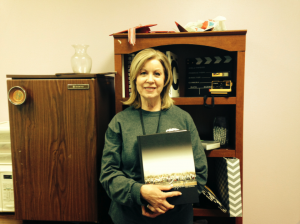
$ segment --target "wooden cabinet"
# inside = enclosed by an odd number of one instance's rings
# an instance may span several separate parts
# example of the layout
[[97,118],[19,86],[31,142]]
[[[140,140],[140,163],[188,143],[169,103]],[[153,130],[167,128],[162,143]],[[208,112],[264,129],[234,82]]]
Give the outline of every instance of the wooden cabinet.
[[[122,62],[123,55],[134,53],[146,48],[154,48],[163,51],[170,50],[178,56],[179,72],[180,97],[174,99],[176,105],[189,112],[193,118],[198,129],[199,134],[202,139],[212,139],[212,135],[213,120],[215,116],[222,115],[229,117],[229,124],[231,136],[228,147],[206,152],[208,160],[218,157],[235,157],[240,159],[241,177],[241,182],[243,179],[243,120],[244,96],[244,76],[245,64],[246,30],[240,30],[236,31],[207,32],[191,33],[172,33],[160,34],[156,33],[148,34],[136,34],[136,44],[133,46],[128,43],[127,34],[114,34],[115,69],[117,72],[115,82],[116,113],[122,111],[124,108],[121,101],[127,100],[122,95],[122,74],[123,68]],[[203,97],[185,97],[186,69],[186,58],[220,55],[225,55],[229,53],[234,59],[233,79],[234,77],[234,93],[229,97],[214,97],[214,108],[210,109],[203,106],[204,102]],[[210,223],[242,223],[242,218],[231,218],[217,209],[194,208],[194,217],[204,217],[208,219]],[[211,104],[213,99],[209,96],[206,103]],[[208,181],[212,181],[213,175],[209,175]]]
[[99,182],[100,166],[102,151],[104,144],[104,135],[109,122],[114,114],[114,78],[98,74],[88,74],[84,75],[38,76],[8,75],[7,85],[8,91],[13,87],[20,87],[26,91],[26,101],[20,105],[9,104],[9,113],[11,132],[11,141],[15,198],[15,211],[16,219],[27,220],[99,222],[103,223],[107,216],[107,206],[109,202]]

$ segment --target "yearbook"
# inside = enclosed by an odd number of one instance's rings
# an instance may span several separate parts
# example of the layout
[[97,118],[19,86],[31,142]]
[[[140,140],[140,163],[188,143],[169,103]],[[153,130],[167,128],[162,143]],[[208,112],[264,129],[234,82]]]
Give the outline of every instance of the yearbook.
[[168,185],[173,184],[171,191],[180,191],[183,195],[174,197],[170,197],[166,200],[170,203],[174,205],[199,202],[199,197],[197,189],[197,185],[194,160],[190,132],[188,131],[180,131],[176,132],[170,132],[148,135],[139,136],[137,137],[140,153],[140,160],[143,183],[148,184]]

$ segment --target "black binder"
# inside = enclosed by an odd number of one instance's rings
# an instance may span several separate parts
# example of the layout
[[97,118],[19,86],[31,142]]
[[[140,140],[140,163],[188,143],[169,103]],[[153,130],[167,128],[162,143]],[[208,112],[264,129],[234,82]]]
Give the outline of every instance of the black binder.
[[177,131],[175,132],[170,132],[148,135],[139,136],[137,137],[140,153],[140,159],[142,178],[143,183],[148,184],[157,184],[166,185],[173,184],[171,191],[179,191],[183,194],[181,196],[171,197],[166,200],[170,203],[174,205],[190,203],[199,203],[199,195],[197,189],[197,185],[194,160],[190,132],[188,131]]

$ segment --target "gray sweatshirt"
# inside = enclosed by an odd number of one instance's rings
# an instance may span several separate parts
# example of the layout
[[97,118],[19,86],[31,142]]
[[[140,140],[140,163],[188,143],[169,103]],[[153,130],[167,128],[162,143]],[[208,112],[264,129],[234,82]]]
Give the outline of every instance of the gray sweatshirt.
[[[137,136],[143,135],[139,111],[132,107],[128,107],[123,111],[117,114],[110,123],[106,132],[101,168],[100,181],[108,195],[112,200],[109,213],[115,224],[136,223],[159,223],[156,221],[160,220],[173,218],[179,215],[179,211],[183,211],[185,207],[193,208],[189,205],[177,205],[174,209],[170,210],[165,214],[161,215],[153,219],[141,215],[141,205],[146,204],[140,195],[140,189],[143,184],[141,174]],[[195,164],[197,184],[199,195],[205,185],[207,180],[207,162],[203,147],[200,140],[196,127],[190,115],[175,105],[167,109],[162,111],[159,126],[158,133],[162,133],[168,130],[190,130]],[[145,129],[146,134],[152,134],[156,133],[159,115],[160,112],[151,112],[142,110]]]

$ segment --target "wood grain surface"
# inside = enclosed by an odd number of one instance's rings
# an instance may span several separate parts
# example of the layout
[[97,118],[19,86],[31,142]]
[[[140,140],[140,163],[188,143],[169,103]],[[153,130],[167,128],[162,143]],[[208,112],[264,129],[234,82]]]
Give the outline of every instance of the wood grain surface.
[[[96,92],[100,93],[96,79],[50,80],[7,80],[8,89],[14,86],[20,86],[27,91],[27,101],[22,105],[16,106],[9,103],[9,110],[14,182],[16,219],[31,220],[72,221],[98,221],[98,215],[97,192],[99,188],[99,167],[97,159],[103,147],[103,143],[97,143],[97,123],[96,114],[97,110],[96,97]],[[67,84],[90,84],[90,90],[67,90]],[[108,122],[107,114],[103,119],[107,119],[105,129],[106,130]]]
[[[150,47],[157,49],[163,52],[170,50],[178,56],[179,72],[180,97],[174,98],[175,104],[190,113],[195,123],[201,139],[212,139],[213,120],[215,116],[226,116],[229,120],[230,135],[228,148],[223,148],[218,150],[206,151],[207,159],[215,159],[212,157],[236,157],[240,159],[241,173],[241,180],[243,184],[243,124],[244,102],[244,91],[246,36],[247,30],[207,32],[196,33],[198,32],[178,33],[152,34],[136,34],[136,44],[133,46],[128,43],[128,34],[114,34],[115,60],[115,70],[119,73],[116,77],[116,87],[118,90],[116,93],[116,113],[121,111],[127,106],[123,106],[121,102],[127,100],[127,98],[122,98],[122,62],[121,60],[122,54],[129,54]],[[215,104],[214,108],[210,109],[203,107],[204,101],[203,97],[185,97],[186,69],[186,59],[196,57],[217,56],[222,56],[229,55],[233,58],[234,62],[232,73],[233,75],[232,79],[234,84],[231,97],[214,97]],[[194,219],[198,218],[205,218],[211,223],[229,223],[242,224],[243,218],[232,218],[226,217],[219,211],[211,209],[198,209],[194,208]],[[213,99],[209,97],[206,103],[211,104]]]
[[141,50],[146,48],[153,47],[168,45],[172,44],[173,45],[185,44],[190,45],[199,45],[212,47],[221,49],[229,51],[245,51],[245,44],[246,30],[242,30],[238,31],[232,31],[200,32],[174,33],[158,34],[152,33],[136,34],[136,44],[133,46],[128,43],[128,34],[115,34],[114,37],[115,54],[126,54]]

